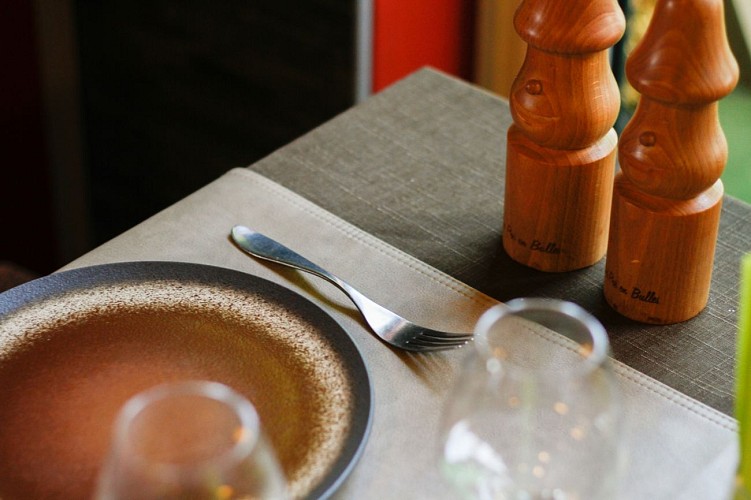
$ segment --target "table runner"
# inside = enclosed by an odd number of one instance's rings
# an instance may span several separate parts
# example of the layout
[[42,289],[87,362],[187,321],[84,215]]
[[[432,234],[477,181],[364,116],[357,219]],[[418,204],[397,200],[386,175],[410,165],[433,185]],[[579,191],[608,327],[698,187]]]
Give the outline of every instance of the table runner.
[[[436,434],[443,402],[467,349],[425,355],[394,351],[383,344],[367,330],[355,308],[337,289],[317,278],[271,264],[264,264],[245,255],[227,239],[232,225],[245,224],[284,243],[351,283],[365,294],[420,324],[448,330],[471,331],[478,316],[497,301],[374,237],[267,178],[246,169],[233,169],[212,183],[109,242],[67,265],[64,269],[121,261],[166,260],[216,265],[250,273],[275,281],[309,298],[329,312],[353,338],[366,361],[374,391],[374,410],[372,431],[362,457],[336,496],[343,498],[451,498],[451,492],[435,471]],[[630,447],[623,498],[727,498],[736,462],[736,424],[733,419],[616,361],[616,369],[626,408],[627,436]]]
[[512,120],[507,101],[468,83],[430,69],[422,69],[250,166],[259,172],[362,229],[502,302],[521,296],[542,296],[572,300],[592,312],[609,328],[615,358],[727,414],[733,415],[734,362],[740,257],[751,250],[751,206],[730,196],[724,198],[709,301],[706,309],[693,320],[673,325],[644,325],[617,314],[603,299],[604,259],[591,267],[566,273],[544,273],[516,263],[502,250],[501,237],[505,167],[506,131]]

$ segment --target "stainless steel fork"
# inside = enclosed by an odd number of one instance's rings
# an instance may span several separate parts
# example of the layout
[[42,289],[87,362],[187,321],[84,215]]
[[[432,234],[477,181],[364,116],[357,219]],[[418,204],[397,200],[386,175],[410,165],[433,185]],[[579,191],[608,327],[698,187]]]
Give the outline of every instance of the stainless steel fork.
[[232,228],[231,236],[239,247],[250,255],[313,274],[335,285],[349,297],[359,310],[369,326],[376,335],[389,344],[402,349],[421,352],[456,348],[465,344],[473,338],[471,334],[443,332],[419,326],[407,320],[367,298],[346,282],[276,241],[246,227],[238,225]]

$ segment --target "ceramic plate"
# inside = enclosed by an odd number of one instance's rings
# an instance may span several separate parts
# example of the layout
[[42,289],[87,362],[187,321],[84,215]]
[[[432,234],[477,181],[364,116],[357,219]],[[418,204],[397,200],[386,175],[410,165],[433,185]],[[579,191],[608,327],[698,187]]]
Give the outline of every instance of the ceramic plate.
[[58,497],[63,498],[89,497],[109,444],[111,425],[120,406],[132,395],[161,382],[189,379],[212,380],[225,383],[247,396],[254,404],[285,471],[294,498],[318,498],[332,493],[352,468],[365,443],[371,420],[372,392],[363,360],[349,336],[330,316],[302,296],[266,280],[232,270],[195,264],[160,262],[137,262],[95,266],[53,274],[0,294],[0,498]]

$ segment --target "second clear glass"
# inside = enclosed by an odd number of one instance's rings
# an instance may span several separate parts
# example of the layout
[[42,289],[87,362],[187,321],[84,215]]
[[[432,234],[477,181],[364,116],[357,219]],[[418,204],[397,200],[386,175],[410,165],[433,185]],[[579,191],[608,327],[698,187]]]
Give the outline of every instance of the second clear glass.
[[517,299],[491,309],[480,318],[475,331],[475,344],[446,406],[440,437],[440,466],[444,475],[463,498],[498,499],[616,499],[623,466],[622,428],[620,400],[609,357],[609,345],[606,331],[595,318],[574,303],[547,299]]

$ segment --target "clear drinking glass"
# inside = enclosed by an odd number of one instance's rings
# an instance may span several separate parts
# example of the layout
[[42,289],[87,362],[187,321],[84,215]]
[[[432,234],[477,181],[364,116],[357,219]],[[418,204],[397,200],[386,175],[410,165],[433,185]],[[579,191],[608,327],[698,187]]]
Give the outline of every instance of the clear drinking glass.
[[475,347],[466,362],[446,406],[441,431],[439,467],[463,498],[500,499],[616,499],[622,466],[621,413],[618,394],[609,360],[609,342],[603,326],[579,306],[568,302],[544,299],[517,299],[488,310],[479,320],[475,332]]
[[279,464],[261,432],[258,415],[249,401],[225,385],[213,382],[188,381],[161,385],[136,395],[125,404],[116,421],[110,454],[101,471],[97,493],[98,499],[155,499],[187,498],[202,499],[259,498],[279,499],[286,498],[286,486]]

